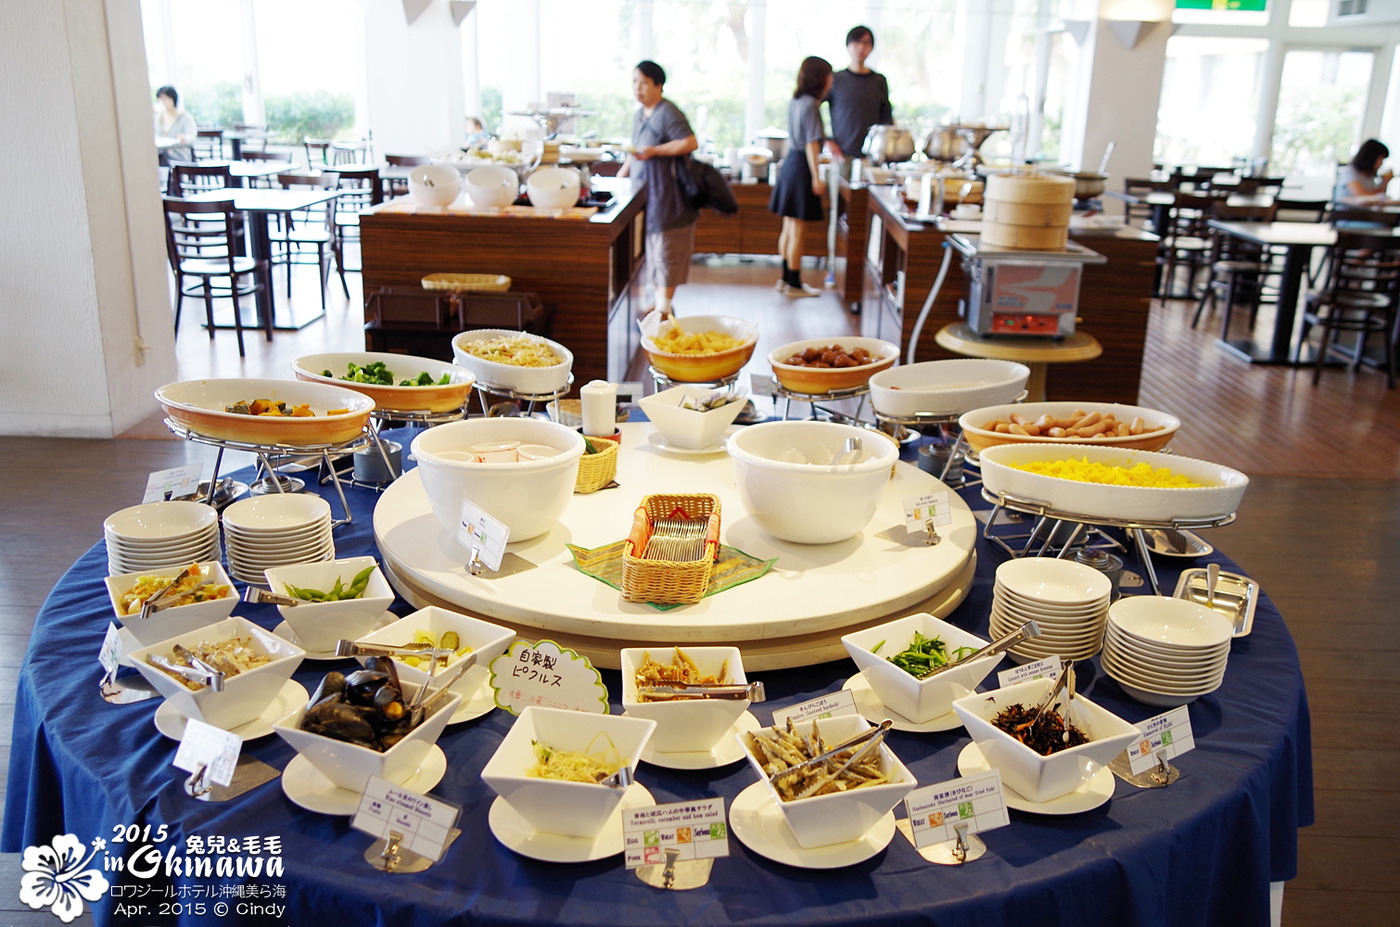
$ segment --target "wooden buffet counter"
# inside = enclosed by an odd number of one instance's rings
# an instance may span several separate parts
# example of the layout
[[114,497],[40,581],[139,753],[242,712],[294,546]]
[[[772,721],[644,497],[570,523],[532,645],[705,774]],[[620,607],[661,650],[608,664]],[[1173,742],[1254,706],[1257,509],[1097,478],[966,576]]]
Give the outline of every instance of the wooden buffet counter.
[[623,380],[641,339],[635,321],[644,255],[644,190],[623,179],[595,179],[595,186],[614,193],[609,208],[581,216],[577,210],[560,217],[479,214],[467,209],[414,209],[409,200],[401,199],[382,204],[359,217],[365,294],[383,286],[418,287],[423,276],[433,273],[490,273],[511,276],[513,290],[537,293],[544,304],[554,309],[551,336],[574,352],[575,389],[593,379]]
[[[1115,230],[1071,231],[1071,239],[1109,258],[1106,264],[1084,266],[1077,327],[1094,336],[1103,347],[1101,356],[1085,362],[1052,365],[1047,372],[1047,399],[1137,402],[1154,275],[1157,237],[1132,227]],[[900,345],[903,358],[922,307],[943,260],[945,233],[911,218],[901,198],[889,187],[869,187],[870,237],[876,241],[870,244],[862,306],[861,335],[881,338]],[[944,325],[959,321],[958,302],[967,296],[961,261],[955,254],[943,285],[924,325],[915,358],[921,361],[958,357],[935,344],[935,335]]]

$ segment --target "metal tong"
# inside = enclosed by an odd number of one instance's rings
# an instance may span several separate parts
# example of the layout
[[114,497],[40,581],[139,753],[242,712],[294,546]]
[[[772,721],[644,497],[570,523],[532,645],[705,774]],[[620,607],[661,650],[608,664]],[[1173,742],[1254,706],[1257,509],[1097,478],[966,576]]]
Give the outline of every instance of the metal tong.
[[258,604],[273,604],[281,606],[294,606],[306,604],[311,604],[302,600],[272,592],[250,584],[245,588],[242,600],[249,603]]
[[[1039,722],[1044,712],[1049,709],[1062,689],[1069,687],[1070,696],[1072,700],[1074,674],[1073,667],[1075,661],[1065,660],[1061,667],[1061,671],[1047,696],[1038,707],[1034,717],[1029,721],[1017,726],[1017,730],[1032,728]],[[1068,720],[1066,716],[1066,737],[1068,733]]]
[[149,662],[167,672],[193,682],[207,685],[214,692],[220,692],[224,690],[225,673],[196,657],[191,656],[193,666],[186,666],[172,661],[168,658],[157,654],[148,655]]
[[139,615],[140,619],[147,619],[155,612],[160,610],[163,606],[157,603],[182,581],[190,575],[192,570],[197,569],[194,564],[182,570],[169,584],[147,598],[142,604]]
[[407,707],[411,727],[416,727],[439,707],[440,703],[450,697],[450,688],[472,667],[476,665],[478,657],[478,651],[472,651],[464,656],[455,671],[439,686],[432,690],[431,696],[427,696],[433,679],[432,670],[436,665],[435,659],[430,665],[429,675]]
[[925,680],[977,658],[997,654],[1009,649],[1030,638],[1038,636],[1041,632],[1037,623],[1033,620],[1029,620],[1018,629],[983,647],[934,669],[930,673],[918,678]]
[[[786,777],[806,767],[817,765],[857,745],[864,744],[856,753],[834,772],[833,776],[838,775],[874,748],[878,748],[892,726],[892,720],[887,718],[874,728],[868,729],[816,756],[768,776],[769,782]],[[806,797],[800,793],[797,797]]]
[[653,699],[689,698],[737,700],[747,699],[753,702],[764,702],[766,697],[763,681],[741,684],[712,684],[678,682],[660,685],[646,685],[637,687],[637,696]]
[[451,649],[436,648],[433,644],[423,642],[412,642],[396,645],[383,644],[341,639],[335,644],[334,653],[337,657],[378,656],[432,656],[436,661],[451,657],[456,652]]

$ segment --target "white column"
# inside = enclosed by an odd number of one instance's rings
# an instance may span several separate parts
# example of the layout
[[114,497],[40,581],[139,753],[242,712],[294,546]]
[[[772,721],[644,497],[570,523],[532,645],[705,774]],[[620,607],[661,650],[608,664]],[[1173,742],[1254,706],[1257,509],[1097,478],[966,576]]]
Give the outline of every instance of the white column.
[[411,24],[401,0],[378,0],[367,4],[365,26],[365,76],[368,95],[368,121],[377,154],[395,153],[418,154],[457,146],[463,134],[464,98],[461,37],[446,0],[429,0]]
[[[475,9],[465,17],[460,27],[464,65],[463,79],[464,85],[464,103],[466,114],[482,118],[480,51],[479,42],[478,16]],[[493,127],[485,127],[488,132]]]
[[240,0],[244,73],[242,88],[243,122],[264,126],[266,122],[256,38],[256,18],[254,8],[254,0]]
[[155,411],[154,389],[175,378],[171,309],[158,198],[156,157],[139,5],[128,0],[61,0],[51,3],[0,3],[0,125],[19,126],[43,144],[0,145],[0,176],[26,178],[8,190],[0,230],[0,300],[5,320],[5,386],[0,391],[0,433],[111,438]]
[[745,110],[745,143],[750,142],[764,127],[764,107],[766,43],[766,0],[756,0],[748,6],[748,93]]

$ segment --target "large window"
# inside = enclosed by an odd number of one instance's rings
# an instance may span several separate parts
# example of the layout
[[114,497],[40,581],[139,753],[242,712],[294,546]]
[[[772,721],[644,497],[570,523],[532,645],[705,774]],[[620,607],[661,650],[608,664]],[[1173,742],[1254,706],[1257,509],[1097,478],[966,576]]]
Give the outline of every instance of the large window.
[[1290,50],[1285,54],[1270,165],[1271,172],[1325,177],[1331,175],[1339,164],[1350,160],[1359,141],[1363,109],[1370,80],[1374,56],[1369,52]]
[[1159,163],[1195,165],[1226,166],[1248,163],[1255,135],[1260,82],[1268,40],[1177,36],[1169,39],[1158,116],[1158,123],[1154,157]]

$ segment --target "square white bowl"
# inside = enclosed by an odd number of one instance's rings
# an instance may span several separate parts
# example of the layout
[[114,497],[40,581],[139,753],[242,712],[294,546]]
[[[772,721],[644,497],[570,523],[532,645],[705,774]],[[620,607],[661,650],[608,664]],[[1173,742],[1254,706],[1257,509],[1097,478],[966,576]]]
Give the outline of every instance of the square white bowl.
[[[915,632],[942,639],[950,659],[958,647],[984,648],[990,642],[926,613],[920,613],[842,636],[842,643],[874,692],[889,709],[916,723],[922,723],[949,713],[954,700],[972,694],[1000,661],[1000,654],[982,657],[925,679],[919,679],[888,660],[912,644]],[[872,650],[878,645],[881,649],[878,654]]]
[[1047,696],[1054,681],[1046,679],[1036,679],[988,692],[973,695],[954,701],[953,707],[991,767],[998,768],[1005,784],[1031,802],[1045,802],[1069,793],[1088,781],[1099,768],[1106,765],[1140,734],[1137,728],[1082,696],[1076,695],[1070,710],[1070,722],[1091,739],[1087,743],[1043,757],[993,725],[992,720],[1002,709],[1019,704],[1032,709]]
[[129,630],[142,646],[149,646],[229,617],[239,600],[239,595],[221,564],[216,561],[200,562],[201,571],[209,576],[212,584],[229,586],[228,594],[220,598],[159,610],[143,621],[138,612],[130,615],[122,614],[120,607],[120,598],[134,587],[141,576],[155,573],[168,574],[172,580],[180,570],[147,571],[106,577],[105,581],[112,607],[122,625]]
[[[918,784],[915,778],[884,743],[879,748],[881,770],[893,781],[888,783],[784,802],[773,787],[750,746],[749,735],[746,731],[735,735],[751,765],[775,802],[800,846],[807,849],[858,840],[869,831]],[[869,728],[870,724],[858,715],[841,715],[816,721],[795,722],[794,726],[799,735],[810,735],[815,724],[829,749]]]
[[[452,685],[451,690],[469,698],[489,676],[489,663],[503,652],[516,639],[516,632],[509,628],[464,615],[436,606],[428,606],[358,639],[364,642],[393,645],[413,642],[415,631],[428,631],[437,641],[446,631],[455,631],[459,636],[459,648],[467,645],[476,656],[478,662]],[[427,670],[414,667],[395,657],[396,668],[402,683],[420,685],[428,678]],[[440,667],[434,675],[440,680],[444,673],[454,672],[457,664],[463,657],[451,657],[446,667]]]
[[[153,645],[134,651],[128,659],[138,670],[182,716],[201,720],[227,730],[255,720],[270,705],[301,663],[305,651],[241,617],[233,616],[222,621],[179,634]],[[151,653],[171,657],[175,643],[189,648],[204,641],[220,641],[234,637],[251,638],[253,650],[274,656],[268,663],[226,678],[222,692],[215,692],[208,686],[193,691],[174,677],[146,661]]]
[[291,596],[288,585],[328,592],[339,578],[346,584],[369,565],[374,567],[362,598],[277,607],[302,646],[313,652],[331,651],[339,639],[356,639],[370,632],[394,600],[394,592],[372,556],[365,556],[275,567],[264,571],[272,592]]
[[[406,783],[418,770],[460,704],[461,696],[454,693],[417,727],[392,747],[384,752],[300,729],[300,724],[308,706],[302,705],[272,726],[276,733],[319,771],[338,786],[356,792],[363,792],[371,775],[398,784]],[[411,700],[419,688],[402,681],[404,700]]]
[[719,443],[725,431],[736,419],[745,406],[745,400],[741,397],[716,408],[703,412],[681,407],[680,403],[687,397],[701,399],[715,392],[714,388],[679,385],[640,399],[638,403],[649,419],[670,445],[683,448],[698,449],[710,447]]
[[[667,662],[674,654],[674,648],[664,647],[621,649],[622,705],[628,716],[655,720],[657,726],[649,741],[651,748],[659,753],[702,752],[711,750],[749,707],[751,703],[749,699],[689,699],[641,702],[637,696],[636,673],[649,654],[658,662]],[[721,668],[728,664],[722,681],[742,685],[748,682],[743,668],[740,650],[734,647],[686,647],[683,652],[695,661],[704,675],[719,675]]]
[[483,781],[539,832],[586,838],[595,838],[618,807],[626,789],[528,776],[525,771],[535,763],[534,741],[564,751],[600,752],[614,746],[627,769],[634,772],[642,750],[657,724],[653,720],[528,706],[521,713],[481,773]]

